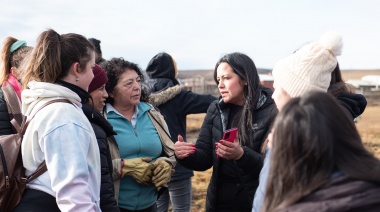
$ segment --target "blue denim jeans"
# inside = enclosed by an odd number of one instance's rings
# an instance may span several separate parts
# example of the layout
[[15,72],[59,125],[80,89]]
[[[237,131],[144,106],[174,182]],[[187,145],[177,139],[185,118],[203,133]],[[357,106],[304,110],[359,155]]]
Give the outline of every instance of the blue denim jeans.
[[162,193],[156,203],[157,203],[157,212],[167,212],[169,207],[169,201],[171,201],[173,210],[173,212],[189,212],[191,208],[192,191],[192,187],[191,178],[176,181],[172,181],[168,183],[168,189]]

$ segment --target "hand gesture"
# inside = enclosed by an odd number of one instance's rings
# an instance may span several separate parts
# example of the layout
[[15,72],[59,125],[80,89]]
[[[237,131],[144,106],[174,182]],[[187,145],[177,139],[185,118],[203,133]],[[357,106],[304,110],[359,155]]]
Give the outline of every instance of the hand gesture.
[[194,144],[192,143],[190,143],[184,142],[183,137],[180,135],[178,135],[178,140],[174,145],[174,150],[175,154],[178,159],[182,159],[189,156],[190,154],[194,153],[196,149]]

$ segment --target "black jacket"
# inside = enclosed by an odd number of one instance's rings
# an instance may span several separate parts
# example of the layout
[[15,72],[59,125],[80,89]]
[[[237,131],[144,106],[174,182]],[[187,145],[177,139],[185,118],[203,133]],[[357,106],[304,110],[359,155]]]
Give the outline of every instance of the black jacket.
[[320,212],[335,211],[344,211],[359,212],[363,211],[368,212],[376,212],[380,211],[380,200],[379,196],[380,190],[380,185],[372,182],[353,179],[344,176],[332,178],[329,182],[314,191],[313,192],[292,205],[280,210],[275,210],[278,212],[293,212],[316,211]]
[[83,109],[84,113],[87,117],[91,124],[95,133],[97,139],[100,152],[101,166],[101,176],[100,199],[100,207],[102,211],[110,212],[119,211],[118,205],[114,195],[114,184],[112,176],[112,161],[108,144],[107,137],[112,136],[115,134],[112,127],[109,123],[99,112],[95,110],[88,104],[83,104]]
[[[202,95],[181,89],[178,82],[175,78],[175,67],[172,58],[167,53],[160,53],[153,58],[148,65],[146,72],[151,79],[147,80],[145,84],[151,94],[150,96],[152,105],[157,106],[160,112],[163,116],[168,126],[172,141],[176,143],[178,135],[180,135],[186,140],[186,116],[189,114],[206,113],[209,106],[212,101],[216,100],[216,97],[209,95]],[[185,168],[178,163],[175,168],[175,172],[172,176],[172,181],[186,179],[193,176],[193,171]]]
[[340,95],[336,97],[338,101],[345,111],[348,116],[349,114],[349,117],[354,119],[356,118],[363,113],[366,107],[367,103],[366,99],[363,95],[359,94],[345,93],[344,94],[340,94]]
[[[253,199],[258,183],[259,174],[263,164],[264,156],[260,152],[261,146],[269,133],[273,121],[277,113],[276,105],[271,97],[272,91],[268,88],[263,87],[262,96],[265,96],[264,100],[256,110],[254,116],[254,140],[251,145],[243,146],[244,152],[243,156],[239,160],[233,161],[229,161],[222,159],[216,158],[215,147],[215,143],[222,139],[223,130],[229,125],[233,118],[231,117],[223,123],[221,116],[228,117],[228,111],[234,107],[233,105],[215,101],[209,107],[198,138],[196,144],[197,149],[194,154],[190,154],[190,156],[181,160],[177,159],[178,162],[187,168],[198,171],[203,171],[213,167],[213,171],[207,193],[206,207],[206,211],[215,211],[216,205],[216,199],[218,191],[218,186],[222,181],[221,172],[228,172],[232,170],[224,170],[222,171],[218,168],[223,167],[236,170],[235,174],[236,178],[233,180],[237,181],[237,186],[241,187],[242,199],[237,204],[244,204],[245,207],[251,208]],[[229,166],[223,166],[223,163],[231,165]]]
[[7,105],[4,96],[3,92],[0,88],[0,136],[3,135],[7,135],[12,134],[14,133],[13,128],[10,122],[10,117],[9,117]]

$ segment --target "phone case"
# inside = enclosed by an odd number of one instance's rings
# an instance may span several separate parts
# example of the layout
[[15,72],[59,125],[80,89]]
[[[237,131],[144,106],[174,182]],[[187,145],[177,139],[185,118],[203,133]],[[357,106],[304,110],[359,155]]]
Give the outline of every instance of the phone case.
[[222,140],[225,140],[230,142],[234,142],[234,140],[237,134],[238,130],[237,128],[231,128],[233,129],[226,130],[224,133]]

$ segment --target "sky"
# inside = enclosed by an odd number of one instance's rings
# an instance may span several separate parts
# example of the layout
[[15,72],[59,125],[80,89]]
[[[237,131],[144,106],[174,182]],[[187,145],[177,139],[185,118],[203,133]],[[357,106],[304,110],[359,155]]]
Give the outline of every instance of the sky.
[[120,57],[138,64],[144,71],[151,58],[158,53],[164,51],[170,54],[176,60],[179,70],[213,69],[219,58],[228,53],[235,52],[243,52],[252,58],[258,68],[272,69],[278,60],[291,54],[295,50],[307,43],[315,40],[326,31],[334,31],[342,35],[344,45],[342,54],[338,59],[341,69],[380,69],[380,0],[232,0],[109,0],[105,1],[95,0],[67,0],[63,1],[29,0],[2,0],[0,18],[0,38],[2,43],[6,36],[12,36],[18,39],[26,41],[31,46],[35,45],[38,36],[45,30],[51,28],[60,34],[71,33],[77,33],[89,38],[95,38],[99,39],[104,58]]

